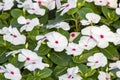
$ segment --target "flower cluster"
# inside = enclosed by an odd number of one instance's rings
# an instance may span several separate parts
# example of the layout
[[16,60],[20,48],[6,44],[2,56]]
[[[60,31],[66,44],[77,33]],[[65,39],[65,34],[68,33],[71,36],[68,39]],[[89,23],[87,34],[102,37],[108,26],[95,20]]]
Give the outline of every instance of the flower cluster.
[[1,80],[9,79],[12,80],[70,80],[97,80],[95,79],[102,80],[120,80],[120,63],[119,59],[120,51],[120,22],[120,0],[0,0],[0,58],[0,65],[1,63],[0,70],[0,76]]

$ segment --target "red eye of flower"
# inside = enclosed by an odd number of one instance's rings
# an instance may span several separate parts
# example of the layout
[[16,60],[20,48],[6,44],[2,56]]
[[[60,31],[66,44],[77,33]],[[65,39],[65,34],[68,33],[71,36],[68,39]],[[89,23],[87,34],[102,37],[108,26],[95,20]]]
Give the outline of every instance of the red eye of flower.
[[73,47],[72,51],[76,51],[75,47],[74,49]]
[[26,22],[26,25],[29,25],[30,23],[31,22]]
[[66,7],[69,7],[69,4],[67,4]]
[[104,37],[104,35],[100,35],[100,38],[103,39]]
[[57,44],[60,42],[56,41],[54,42]]
[[88,36],[91,38],[89,39],[93,39],[93,36],[92,35]]
[[10,74],[14,75],[14,73],[15,72],[11,71]]
[[30,58],[28,57],[25,59],[28,61],[30,61]]
[[32,64],[36,64],[36,62],[32,62]]
[[75,34],[73,33],[72,32],[71,37],[75,37]]

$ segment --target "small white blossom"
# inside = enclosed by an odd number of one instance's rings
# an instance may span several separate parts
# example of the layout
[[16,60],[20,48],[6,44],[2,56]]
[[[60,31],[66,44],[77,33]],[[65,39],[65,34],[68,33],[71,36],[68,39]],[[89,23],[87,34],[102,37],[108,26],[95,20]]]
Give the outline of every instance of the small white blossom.
[[73,68],[68,68],[67,71],[67,73],[63,75],[59,76],[59,80],[82,80],[81,76],[77,74],[79,69],[78,67],[71,67]]
[[92,36],[97,42],[97,46],[101,48],[107,48],[105,47],[109,46],[109,42],[113,42],[113,41],[115,37],[114,33],[105,25],[103,25],[99,27],[93,27],[91,31],[92,32]]
[[110,74],[108,73],[106,73],[102,71],[98,72],[100,73],[98,76],[98,80],[111,80]]
[[4,11],[9,10],[13,7],[14,3],[14,0],[3,0],[3,2],[0,2],[0,10],[2,10],[3,8]]
[[86,0],[86,2],[93,2],[95,0]]
[[60,22],[56,24],[49,25],[45,26],[49,29],[54,28],[62,28],[64,30],[70,30],[70,27],[68,23],[66,22]]
[[94,39],[86,36],[82,36],[79,41],[79,45],[81,49],[82,48],[86,50],[89,50],[94,48],[97,44],[94,40]]
[[18,23],[23,25],[20,30],[22,32],[24,30],[28,31],[32,31],[34,27],[38,25],[39,23],[39,19],[38,18],[34,18],[30,20],[31,19],[26,19],[22,16],[20,16],[20,18],[19,16],[17,20],[18,22]]
[[6,70],[3,66],[0,66],[0,73],[4,73]]
[[101,53],[96,53],[92,56],[88,57],[88,61],[87,65],[90,66],[92,67],[90,68],[95,68],[104,67],[107,63],[107,58]]
[[49,67],[49,65],[42,62],[42,57],[38,56],[36,53],[31,51],[32,50],[22,49],[21,52],[23,54],[19,54],[18,57],[18,61],[21,62],[25,62],[24,67],[25,65],[25,69],[27,69],[31,71],[34,71],[36,69],[41,69],[41,70],[45,68],[45,67]]
[[66,52],[68,55],[72,55],[76,56],[80,55],[83,51],[83,50],[85,50],[80,47],[79,46],[78,44],[72,42],[71,44],[70,42],[66,48]]
[[99,22],[101,18],[98,14],[92,13],[87,13],[85,17],[86,17],[87,20],[83,20],[79,21],[83,24],[81,25],[88,25],[94,23],[95,23],[95,24]]
[[120,61],[116,61],[115,63],[110,63],[109,66],[110,67],[109,70],[115,69],[116,68],[120,69]]
[[120,44],[120,31],[119,27],[116,31],[116,33],[114,33],[115,37],[113,41],[114,44],[116,45]]
[[12,80],[21,80],[22,76],[20,73],[20,70],[13,65],[9,63],[10,64],[5,65],[6,69],[6,72],[4,74],[5,78]]
[[117,0],[107,0],[107,5],[111,8],[117,8]]
[[95,5],[104,6],[108,5],[107,4],[107,0],[94,0]]
[[40,47],[42,42],[46,40],[48,38],[44,35],[38,35],[40,36],[36,36],[36,40],[38,40],[36,48],[34,49],[35,51],[39,50],[39,46]]
[[0,31],[1,34],[3,34],[3,39],[9,42],[14,45],[16,45],[25,44],[26,40],[26,38],[23,34],[22,36],[17,29],[18,28],[13,28],[10,26],[11,27],[7,28],[6,27],[1,30]]
[[117,71],[116,74],[116,76],[120,78],[120,71]]
[[49,65],[42,62],[42,58],[40,57],[36,60],[32,60],[26,63],[25,65],[25,69],[27,69],[31,71],[35,71],[33,70],[38,69],[42,70],[46,67],[49,67]]
[[117,15],[120,15],[120,2],[118,5],[118,9],[117,7],[116,10],[115,10]]
[[61,9],[60,7],[59,11],[63,10],[60,15],[62,15],[69,11],[71,9],[76,7],[77,0],[68,0],[68,2],[63,4],[62,6],[61,4]]
[[59,33],[54,31],[55,32],[50,32],[45,35],[46,36],[48,41],[47,44],[49,47],[54,49],[55,51],[60,52],[62,51],[67,47],[68,41],[66,37]]

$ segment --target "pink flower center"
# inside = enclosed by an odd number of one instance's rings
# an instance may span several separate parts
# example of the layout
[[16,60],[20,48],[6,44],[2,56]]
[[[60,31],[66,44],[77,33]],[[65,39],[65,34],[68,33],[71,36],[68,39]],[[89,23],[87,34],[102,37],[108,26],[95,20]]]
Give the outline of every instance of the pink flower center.
[[31,22],[26,22],[26,25],[29,25],[30,23]]
[[76,51],[75,47],[74,49],[73,47],[72,51]]
[[60,42],[56,41],[54,42],[57,44]]
[[14,75],[14,73],[15,72],[11,71],[10,74]]
[[92,35],[88,36],[91,38],[89,39],[93,39],[93,36]]
[[69,36],[74,37],[75,37],[75,34],[73,33]]
[[98,1],[101,3],[102,3],[102,0]]
[[37,2],[39,3],[37,4],[42,5],[42,2],[40,1]]
[[72,75],[68,75],[68,78],[72,78]]
[[32,10],[35,10],[35,8],[32,8]]
[[100,35],[100,38],[103,39],[104,37],[104,35]]
[[3,4],[0,5],[3,6],[4,6],[4,2]]
[[28,61],[30,61],[30,58],[28,57],[25,59]]
[[66,7],[69,7],[71,5],[67,4]]
[[36,62],[32,62],[32,64],[36,64]]
[[97,63],[99,63],[99,61],[94,62]]
[[107,5],[111,4],[109,3],[111,2],[107,2]]
[[106,77],[106,80],[108,80],[110,79]]
[[17,38],[17,35],[11,35],[15,38]]
[[89,45],[84,45],[86,47]]

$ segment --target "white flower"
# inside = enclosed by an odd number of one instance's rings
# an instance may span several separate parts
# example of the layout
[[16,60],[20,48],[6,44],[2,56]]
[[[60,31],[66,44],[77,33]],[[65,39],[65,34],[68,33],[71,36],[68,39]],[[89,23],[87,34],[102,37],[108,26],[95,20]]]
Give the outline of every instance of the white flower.
[[116,61],[115,63],[110,63],[109,66],[110,67],[109,70],[115,69],[116,68],[120,69],[120,61]]
[[35,51],[39,50],[39,46],[40,47],[42,42],[46,40],[48,38],[44,35],[38,35],[40,36],[36,36],[36,40],[38,40],[36,48],[34,49]]
[[117,0],[107,0],[107,5],[111,8],[117,8]]
[[37,18],[31,19],[33,20],[27,19],[26,20],[23,16],[19,16],[21,17],[18,17],[17,22],[18,20],[18,23],[23,25],[20,30],[22,32],[24,30],[28,31],[32,31],[34,27],[38,25],[39,23],[39,19]]
[[107,4],[107,0],[94,0],[95,5],[104,6],[108,5]]
[[80,48],[78,44],[72,42],[71,44],[70,42],[66,48],[66,52],[68,55],[72,55],[76,56],[80,55],[83,51],[85,49]]
[[63,75],[59,76],[59,80],[82,80],[81,76],[77,74],[79,69],[78,67],[71,67],[73,68],[68,68],[67,71],[67,73]]
[[59,33],[54,31],[55,32],[50,32],[45,35],[46,36],[48,41],[47,44],[49,47],[54,49],[55,51],[60,52],[62,51],[67,47],[68,41],[66,37]]
[[66,22],[60,22],[56,24],[49,25],[45,26],[49,29],[54,28],[62,28],[64,30],[70,30],[70,27],[68,23]]
[[33,14],[39,15],[43,16],[45,13],[45,9],[40,8],[38,4],[37,3],[33,3],[32,0],[25,0],[22,4],[21,1],[18,5],[19,9],[20,8],[24,7],[27,11],[28,13]]
[[88,50],[92,49],[98,44],[94,41],[95,40],[91,38],[86,36],[82,36],[79,41],[79,44],[80,48]]
[[69,42],[71,42],[81,33],[77,32],[71,32],[70,35]]
[[116,76],[120,78],[120,71],[117,71],[116,74]]
[[97,45],[97,43],[94,39],[92,35],[92,32],[91,31],[93,27],[97,27],[95,26],[89,26],[81,30],[82,35],[85,35],[81,37],[79,41],[79,46],[84,49],[89,50],[93,48]]
[[14,0],[3,0],[3,2],[0,2],[0,10],[2,10],[3,8],[4,11],[9,10],[13,7],[14,3]]
[[0,73],[4,73],[6,70],[3,66],[0,66]]
[[23,7],[27,9],[29,9],[31,4],[33,4],[32,0],[26,0],[23,2],[22,2],[18,0],[16,1],[20,4],[16,5],[19,7],[17,8],[22,8]]
[[118,8],[116,8],[116,14],[119,15],[120,15],[120,2],[118,5]]
[[26,40],[26,38],[23,34],[22,36],[17,29],[18,28],[12,28],[11,26],[8,28],[1,29],[3,30],[1,31],[0,32],[2,32],[4,36],[3,35],[3,39],[9,42],[14,45],[16,45],[25,44]]
[[81,25],[88,25],[94,23],[95,23],[95,24],[99,22],[101,18],[98,14],[92,13],[87,13],[85,17],[86,17],[87,20],[83,20],[79,21],[83,24]]
[[120,44],[120,31],[119,27],[116,31],[116,33],[114,33],[115,37],[113,41],[114,44],[116,45]]
[[6,72],[4,74],[5,78],[12,80],[21,80],[22,77],[20,73],[20,70],[13,65],[9,63],[10,64],[5,65],[6,69]]
[[109,44],[109,42],[113,42],[113,41],[115,37],[114,33],[105,25],[103,25],[99,27],[93,27],[91,31],[92,33],[93,38],[97,41],[97,46],[101,48],[106,48]]
[[49,67],[49,65],[42,62],[42,57],[38,56],[36,53],[26,49],[22,49],[21,52],[23,54],[19,54],[18,57],[18,61],[21,62],[25,62],[24,66],[26,66],[24,67],[31,71],[34,71],[36,69],[41,69],[41,70],[45,68],[45,67]]
[[40,8],[38,4],[36,3],[34,3],[29,6],[31,7],[27,9],[28,13],[33,14],[39,15],[43,16],[45,13],[45,9]]
[[28,62],[32,60],[37,60],[38,59],[38,55],[34,52],[30,51],[32,50],[22,49],[21,52],[23,54],[19,54],[18,57],[18,61],[22,62],[26,61],[24,62]]
[[98,75],[98,79],[101,80],[111,80],[110,74],[108,73],[106,73],[102,71],[98,72],[101,74]]
[[88,57],[88,61],[87,65],[90,66],[92,67],[90,68],[95,68],[104,67],[107,63],[107,58],[101,53],[96,53],[92,56]]
[[25,68],[31,71],[35,71],[33,70],[38,69],[42,70],[46,67],[49,67],[49,65],[42,62],[42,58],[40,57],[36,60],[32,60],[28,62],[25,64]]
[[76,7],[77,0],[68,0],[68,2],[60,6],[62,7],[58,10],[60,11],[63,10],[60,15],[62,15],[69,11],[71,9]]

